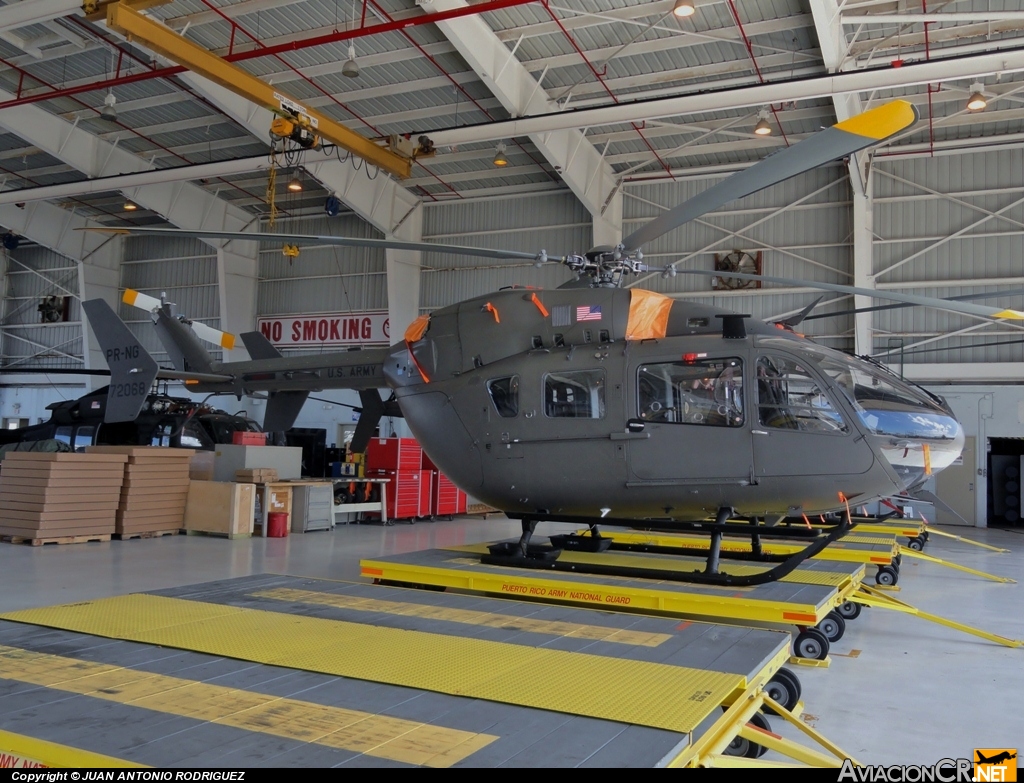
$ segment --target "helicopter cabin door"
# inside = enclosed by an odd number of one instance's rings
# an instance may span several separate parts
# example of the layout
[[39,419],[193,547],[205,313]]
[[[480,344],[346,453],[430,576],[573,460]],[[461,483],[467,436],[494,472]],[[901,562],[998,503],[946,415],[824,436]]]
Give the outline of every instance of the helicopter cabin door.
[[629,440],[630,471],[636,479],[683,485],[730,484],[749,481],[751,470],[751,437],[744,404],[744,361],[738,356],[714,356],[707,354],[686,354],[681,358],[677,352],[673,357],[645,357],[636,368],[636,407],[633,415],[643,421],[645,437]]
[[854,426],[850,426],[824,380],[805,362],[793,355],[763,351],[758,353],[755,366],[756,388],[752,390],[756,396],[756,407],[751,416],[755,472],[757,477],[783,477],[860,475],[873,466],[873,452]]

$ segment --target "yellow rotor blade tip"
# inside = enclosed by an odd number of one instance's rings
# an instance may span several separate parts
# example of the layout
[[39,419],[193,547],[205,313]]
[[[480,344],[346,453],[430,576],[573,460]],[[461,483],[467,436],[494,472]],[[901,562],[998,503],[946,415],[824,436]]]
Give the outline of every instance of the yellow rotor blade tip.
[[916,107],[907,101],[901,100],[895,100],[867,111],[836,124],[836,128],[846,132],[873,139],[880,140],[887,138],[913,125],[918,120],[918,113]]
[[993,317],[1003,319],[1024,320],[1024,312],[1016,311],[1017,310],[1007,309],[994,314]]

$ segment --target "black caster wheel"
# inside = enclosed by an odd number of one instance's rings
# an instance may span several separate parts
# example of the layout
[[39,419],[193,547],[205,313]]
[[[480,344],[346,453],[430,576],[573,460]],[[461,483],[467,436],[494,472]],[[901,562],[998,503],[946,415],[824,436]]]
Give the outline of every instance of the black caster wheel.
[[927,531],[925,531],[920,534],[919,538],[924,542],[928,542],[930,538],[930,533]]
[[876,574],[875,579],[876,584],[882,586],[896,586],[899,576],[898,571],[890,566],[880,566]]
[[[783,668],[776,672],[766,686],[765,691],[769,697],[780,704],[787,710],[793,710],[797,705],[802,694],[802,687],[798,677],[788,670]],[[765,707],[764,711],[768,714],[777,714],[771,707]]]
[[837,613],[832,611],[815,627],[824,634],[830,643],[838,642],[843,636],[845,632],[846,626],[845,620]]
[[902,554],[898,554],[892,559],[892,563],[898,571],[901,567],[902,563]]
[[[736,756],[750,758],[757,758],[764,755],[767,751],[766,747],[741,737],[736,736],[724,752],[725,755]],[[771,727],[766,716],[759,712],[755,712],[751,717],[749,723],[757,727],[766,731],[771,731]]]
[[925,543],[924,539],[920,537],[916,537],[910,539],[908,543],[909,548],[915,551],[923,551]]
[[851,601],[847,601],[836,608],[835,612],[845,620],[849,621],[858,618],[862,610],[862,605]]
[[815,628],[808,628],[801,632],[794,641],[794,651],[796,656],[811,659],[824,660],[828,655],[830,645],[826,636],[820,631]]

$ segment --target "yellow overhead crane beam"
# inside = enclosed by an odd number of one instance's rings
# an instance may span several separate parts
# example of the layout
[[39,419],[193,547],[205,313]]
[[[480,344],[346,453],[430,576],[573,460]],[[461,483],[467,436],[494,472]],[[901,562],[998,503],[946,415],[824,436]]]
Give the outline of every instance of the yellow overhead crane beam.
[[129,41],[135,41],[252,102],[272,111],[296,114],[301,125],[307,123],[311,132],[399,178],[409,178],[413,160],[394,153],[320,113],[283,94],[248,72],[190,41],[165,26],[146,17],[137,11],[135,3],[115,2],[106,7],[107,26],[126,36]]

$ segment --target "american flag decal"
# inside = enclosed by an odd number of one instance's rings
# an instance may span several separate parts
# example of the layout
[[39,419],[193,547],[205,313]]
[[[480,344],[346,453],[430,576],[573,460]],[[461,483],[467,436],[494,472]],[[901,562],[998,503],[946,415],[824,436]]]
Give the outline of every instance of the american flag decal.
[[577,322],[592,321],[598,321],[602,319],[602,311],[601,306],[594,305],[596,306],[579,306],[576,310],[576,318]]

